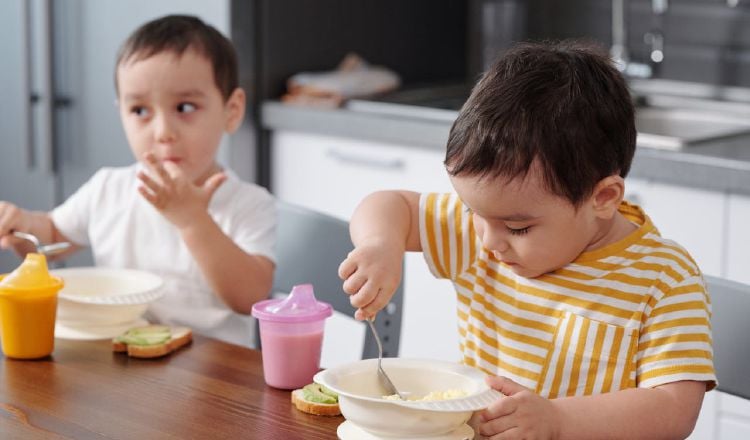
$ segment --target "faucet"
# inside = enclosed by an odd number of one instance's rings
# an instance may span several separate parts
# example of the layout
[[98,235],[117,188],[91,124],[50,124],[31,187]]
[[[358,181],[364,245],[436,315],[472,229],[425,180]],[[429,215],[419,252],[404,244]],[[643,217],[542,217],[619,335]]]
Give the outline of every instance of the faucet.
[[625,0],[612,0],[612,20],[611,24],[612,36],[612,44],[610,50],[610,54],[617,68],[628,77],[643,78],[648,78],[653,75],[655,66],[662,62],[664,58],[664,36],[661,30],[661,18],[668,8],[668,0],[652,0],[652,10],[656,19],[658,19],[659,25],[654,27],[644,35],[644,42],[650,46],[650,64],[631,61],[628,53],[627,34],[627,26]]

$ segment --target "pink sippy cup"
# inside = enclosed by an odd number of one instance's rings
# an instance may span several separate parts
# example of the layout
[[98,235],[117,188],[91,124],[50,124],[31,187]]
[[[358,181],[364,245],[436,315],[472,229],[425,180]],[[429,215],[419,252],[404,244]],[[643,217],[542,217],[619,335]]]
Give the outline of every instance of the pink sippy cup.
[[265,381],[270,386],[282,389],[293,389],[300,388],[312,382],[313,377],[319,370],[325,319],[332,315],[332,306],[327,303],[316,301],[312,284],[295,285],[287,298],[265,300],[254,304],[251,314],[259,320],[263,364]]

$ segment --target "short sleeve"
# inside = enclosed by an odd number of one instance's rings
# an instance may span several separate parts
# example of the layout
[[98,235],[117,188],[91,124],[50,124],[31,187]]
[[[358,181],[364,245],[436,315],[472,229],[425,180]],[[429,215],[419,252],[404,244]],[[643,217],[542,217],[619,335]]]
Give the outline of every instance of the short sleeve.
[[442,194],[430,193],[420,195],[419,208],[419,217],[420,239],[424,256],[428,266],[433,274],[439,278],[456,279],[459,275],[467,270],[476,259],[479,247],[474,231],[472,217],[456,194]]
[[86,246],[90,245],[88,232],[91,218],[92,208],[98,193],[103,186],[106,179],[106,172],[103,168],[96,173],[74,193],[61,204],[52,211],[51,216],[53,222],[56,228],[68,239],[74,243],[81,246]]
[[716,377],[713,362],[713,352],[710,322],[711,306],[704,280],[701,275],[692,275],[665,291],[656,302],[650,312],[640,334],[636,363],[638,387],[648,388],[683,380],[702,381],[707,382],[707,389],[716,387]]
[[247,253],[266,257],[275,262],[275,254],[274,250],[276,235],[277,212],[275,200],[265,189],[251,184],[243,184],[244,190],[248,192],[247,197],[241,197],[234,201],[236,211],[229,234],[238,247]]

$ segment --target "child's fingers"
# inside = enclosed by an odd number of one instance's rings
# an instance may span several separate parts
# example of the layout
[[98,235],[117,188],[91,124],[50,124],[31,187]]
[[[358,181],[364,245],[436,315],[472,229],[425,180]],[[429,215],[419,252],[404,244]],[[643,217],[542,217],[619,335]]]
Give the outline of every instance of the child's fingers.
[[152,153],[148,153],[145,158],[147,166],[156,174],[161,181],[162,185],[166,187],[171,187],[172,185],[173,179],[161,164],[157,161],[155,157]]
[[138,189],[139,193],[152,205],[156,208],[158,209],[160,208],[159,199],[155,194],[145,187],[139,185]]
[[338,275],[340,279],[345,280],[349,278],[353,274],[357,268],[357,264],[352,259],[348,258],[341,263],[338,269]]
[[481,421],[486,422],[499,417],[506,417],[512,415],[518,408],[516,399],[505,397],[503,397],[491,403],[485,410],[481,412],[480,419]]
[[365,312],[361,309],[357,309],[359,310],[355,311],[354,318],[361,321],[365,320],[369,318],[369,316],[365,314]]
[[[360,290],[362,286],[366,283],[367,279],[366,277],[355,273],[346,279],[343,284],[343,289],[347,294],[352,295],[356,295]],[[354,307],[360,307],[358,306],[353,303]]]
[[358,293],[350,297],[350,302],[354,307],[359,309],[368,317],[374,316],[385,304],[381,305],[382,299],[379,300],[379,294],[381,290],[378,284],[369,279],[359,290]]
[[152,178],[146,173],[142,171],[140,171],[137,176],[141,181],[148,189],[154,193],[157,193],[162,190],[162,186]]
[[226,181],[227,177],[223,172],[219,172],[209,177],[203,185],[202,187],[204,191],[210,199],[218,188]]
[[11,233],[11,231],[17,227],[18,220],[21,215],[19,208],[12,204],[3,202],[4,203],[0,203],[0,236]]

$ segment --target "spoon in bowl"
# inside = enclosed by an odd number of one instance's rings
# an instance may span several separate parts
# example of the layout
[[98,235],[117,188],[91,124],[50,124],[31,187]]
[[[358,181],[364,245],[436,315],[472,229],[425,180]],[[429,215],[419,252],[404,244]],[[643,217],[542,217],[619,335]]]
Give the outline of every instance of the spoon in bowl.
[[386,391],[388,395],[398,395],[400,400],[406,400],[403,394],[398,391],[384,370],[381,365],[383,354],[382,346],[380,338],[374,325],[374,317],[373,317],[366,320],[373,334],[378,347],[378,363],[377,372],[380,384]]
[[13,235],[19,238],[27,240],[33,243],[36,248],[37,253],[44,254],[42,255],[49,256],[54,255],[63,252],[71,247],[71,243],[67,242],[61,242],[44,245],[40,243],[37,237],[31,234],[18,231],[13,231]]

